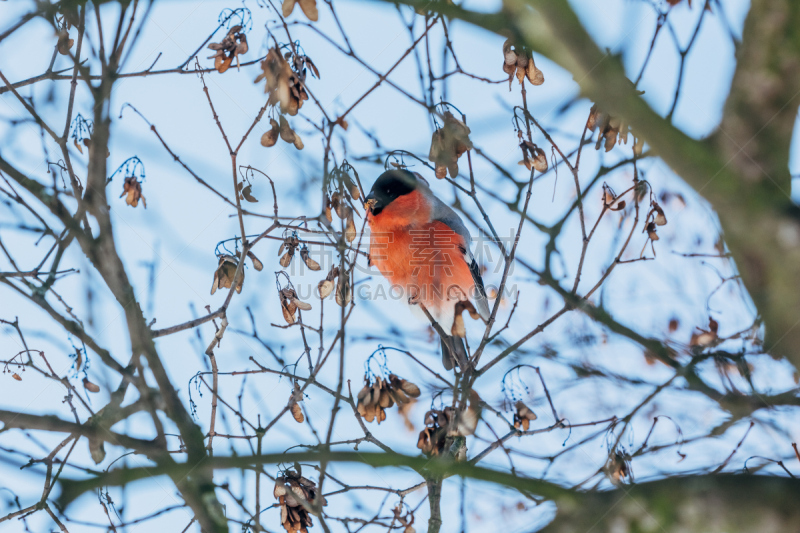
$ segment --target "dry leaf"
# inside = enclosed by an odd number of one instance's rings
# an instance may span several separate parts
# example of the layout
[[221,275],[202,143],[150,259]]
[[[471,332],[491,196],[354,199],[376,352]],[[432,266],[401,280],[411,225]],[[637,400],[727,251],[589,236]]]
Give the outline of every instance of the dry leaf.
[[99,393],[100,391],[100,387],[94,383],[89,380],[88,378],[84,377],[83,380],[83,384],[84,388],[90,392],[95,393]]

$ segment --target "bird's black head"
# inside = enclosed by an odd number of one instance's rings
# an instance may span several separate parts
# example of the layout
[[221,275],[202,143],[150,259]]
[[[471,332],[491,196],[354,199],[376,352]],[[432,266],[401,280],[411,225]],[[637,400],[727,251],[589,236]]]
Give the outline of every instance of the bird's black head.
[[372,215],[377,215],[387,206],[398,197],[408,194],[417,189],[418,185],[418,179],[414,174],[406,170],[397,169],[384,172],[375,182],[366,200],[374,200],[372,211]]

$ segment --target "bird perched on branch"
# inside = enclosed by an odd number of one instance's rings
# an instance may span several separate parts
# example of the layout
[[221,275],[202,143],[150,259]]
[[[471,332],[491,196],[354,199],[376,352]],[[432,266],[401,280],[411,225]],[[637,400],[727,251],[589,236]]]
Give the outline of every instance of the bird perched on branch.
[[465,331],[462,312],[467,310],[473,318],[487,321],[490,315],[487,298],[479,269],[470,249],[471,237],[460,217],[433,194],[427,182],[419,174],[398,169],[384,172],[376,181],[366,199],[367,217],[370,228],[370,262],[396,287],[402,290],[413,309],[419,309],[437,324],[441,339],[443,364],[448,371],[457,363],[462,370],[467,369],[468,357],[464,343]]

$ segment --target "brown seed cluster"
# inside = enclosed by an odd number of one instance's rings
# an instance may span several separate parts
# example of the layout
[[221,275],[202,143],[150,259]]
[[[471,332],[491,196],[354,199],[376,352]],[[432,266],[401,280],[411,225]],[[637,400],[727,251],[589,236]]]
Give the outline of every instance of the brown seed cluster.
[[[599,133],[594,149],[599,150],[602,144],[607,153],[617,144],[627,144],[630,131],[630,126],[620,118],[612,116],[604,112],[598,108],[596,103],[591,108],[589,117],[587,120],[587,129],[593,132],[598,129]],[[634,137],[634,144],[633,149],[634,153],[637,157],[641,155],[644,142],[642,138]],[[637,91],[631,82],[631,88],[634,93],[638,95],[644,94],[644,91]]]
[[[280,52],[277,47],[270,49],[267,55],[261,64],[262,72],[255,80],[256,83],[265,80],[265,93],[269,94],[268,105],[280,104],[281,113],[288,114],[294,116],[309,97],[305,89],[306,67],[310,68],[316,77],[320,77],[317,68],[308,56],[295,54],[288,51],[284,57]],[[287,60],[292,59],[292,66]]]
[[659,240],[659,237],[657,233],[657,227],[667,225],[667,220],[663,210],[657,202],[652,201],[651,208],[646,219],[645,230],[647,233],[650,240],[655,241]]
[[614,484],[619,484],[626,478],[631,478],[632,474],[630,460],[630,456],[619,451],[611,451],[605,466],[606,473]]
[[318,19],[318,9],[316,4],[316,0],[283,0],[282,11],[284,17],[289,17],[294,10],[295,4],[299,4],[300,8],[308,19],[316,22]]
[[473,144],[469,138],[470,130],[468,126],[447,110],[443,116],[444,125],[433,133],[428,159],[435,164],[435,174],[438,179],[444,179],[448,172],[451,178],[455,178],[458,174],[458,159],[467,151],[473,148]]
[[[219,288],[230,288],[233,286],[234,278],[238,265],[238,260],[235,256],[229,255],[220,255],[218,266],[215,271],[211,291],[212,296]],[[242,268],[236,288],[237,293],[241,293],[244,279],[244,271]]]
[[520,147],[522,150],[523,158],[519,163],[519,165],[523,165],[529,170],[534,169],[542,173],[548,170],[548,163],[546,153],[536,144],[524,139],[522,139],[520,143]]
[[142,189],[141,184],[135,176],[129,176],[131,177],[126,177],[123,183],[123,191],[120,198],[127,195],[126,200],[126,204],[136,208],[140,199],[142,202],[144,207],[146,208],[146,202],[145,198],[142,194]]
[[279,291],[279,295],[282,310],[285,321],[289,324],[294,324],[296,321],[296,314],[298,309],[302,311],[308,311],[312,309],[311,305],[298,299],[297,295],[294,289],[290,287],[285,287]]
[[503,71],[509,75],[509,89],[511,89],[512,83],[515,75],[521,85],[527,77],[530,83],[536,86],[544,84],[544,74],[536,66],[531,52],[523,47],[517,46],[509,39],[503,44],[503,52],[504,56]]
[[481,400],[473,390],[469,406],[461,411],[449,405],[441,410],[431,410],[426,413],[424,421],[426,426],[419,434],[417,446],[423,453],[430,457],[440,456],[444,451],[447,437],[465,437],[474,433],[480,418],[479,404]]
[[264,133],[261,138],[261,145],[267,147],[273,147],[277,142],[278,138],[289,144],[294,145],[297,150],[302,150],[304,145],[300,134],[293,130],[283,115],[279,115],[279,122],[272,118],[270,119],[271,129]]
[[418,386],[391,373],[386,380],[378,376],[371,386],[367,377],[365,377],[366,384],[358,394],[357,412],[369,423],[377,419],[379,424],[387,418],[385,410],[397,404],[399,409],[403,409],[407,405],[415,401],[414,399],[420,396],[420,390]]
[[[276,479],[273,495],[279,502],[281,510],[281,523],[288,533],[308,533],[308,528],[313,526],[312,520],[303,503],[312,503],[317,496],[316,484],[304,477],[298,472],[288,470]],[[327,503],[322,495],[318,495],[323,506]]]
[[626,204],[625,200],[619,200],[616,194],[611,187],[604,183],[603,186],[603,201],[604,207],[612,211],[620,211],[625,208]]
[[328,197],[326,194],[326,202],[324,212],[326,218],[330,224],[333,219],[333,212],[341,219],[345,221],[345,238],[347,242],[352,242],[357,235],[357,231],[354,220],[354,208],[351,206],[352,202],[360,198],[360,190],[358,187],[346,173],[343,178],[344,186],[344,192],[335,191]]
[[248,50],[248,45],[246,36],[242,31],[242,25],[236,25],[231,27],[227,34],[220,43],[209,43],[208,48],[215,51],[215,55],[209,56],[209,59],[215,59],[214,68],[220,73],[224,73],[230,66],[235,58],[237,65],[237,70],[240,66],[239,56],[245,54]]
[[516,429],[521,429],[524,431],[528,431],[530,426],[530,421],[535,421],[538,417],[533,410],[532,410],[521,401],[517,401],[515,405],[516,412],[514,414],[513,424]]
[[[350,283],[350,279],[348,275],[340,275],[340,270],[338,266],[334,266],[330,270],[325,279],[319,282],[318,287],[320,299],[325,299],[336,289],[335,300],[339,306],[345,306],[349,304],[352,298],[352,292]],[[338,277],[338,282],[336,281]]]
[[318,271],[322,268],[315,260],[310,257],[308,248],[305,244],[301,244],[296,234],[293,233],[285,238],[279,249],[278,254],[280,257],[279,263],[284,268],[288,268],[299,247],[301,259],[308,268],[313,271]]

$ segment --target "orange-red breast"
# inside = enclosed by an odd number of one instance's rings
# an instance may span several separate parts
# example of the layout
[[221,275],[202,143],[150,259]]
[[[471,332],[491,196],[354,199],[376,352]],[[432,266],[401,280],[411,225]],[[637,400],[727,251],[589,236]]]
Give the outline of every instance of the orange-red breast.
[[449,371],[456,362],[464,370],[468,357],[464,343],[453,328],[457,302],[470,302],[485,321],[490,317],[488,302],[479,269],[470,249],[471,237],[460,217],[433,194],[425,180],[418,174],[403,170],[391,170],[382,174],[376,181],[366,199],[371,207],[366,218],[370,227],[370,262],[396,287],[400,289],[414,309],[421,302],[443,330],[442,345],[443,364]]

